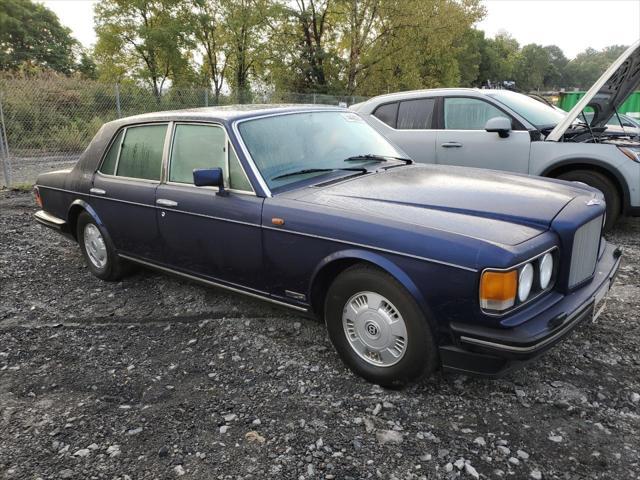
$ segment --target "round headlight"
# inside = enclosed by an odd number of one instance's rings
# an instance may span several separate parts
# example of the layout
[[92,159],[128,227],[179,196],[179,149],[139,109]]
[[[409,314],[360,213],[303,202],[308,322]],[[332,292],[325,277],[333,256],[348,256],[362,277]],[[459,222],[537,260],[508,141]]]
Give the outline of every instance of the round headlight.
[[520,302],[524,302],[528,297],[531,291],[533,283],[534,275],[534,270],[532,265],[529,263],[522,267],[519,273],[518,292],[518,298]]
[[539,268],[539,280],[541,289],[544,290],[549,286],[553,272],[553,257],[551,253],[547,253],[540,259]]

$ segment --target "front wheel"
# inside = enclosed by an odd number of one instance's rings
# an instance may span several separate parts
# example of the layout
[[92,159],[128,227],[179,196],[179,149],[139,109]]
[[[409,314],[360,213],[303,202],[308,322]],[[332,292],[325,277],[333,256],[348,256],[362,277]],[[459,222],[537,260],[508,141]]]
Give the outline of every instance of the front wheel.
[[437,349],[428,321],[411,295],[392,277],[379,269],[366,265],[357,265],[346,270],[337,277],[328,290],[325,302],[325,319],[330,339],[343,360],[354,372],[367,380],[385,387],[398,388],[432,373],[438,365]]

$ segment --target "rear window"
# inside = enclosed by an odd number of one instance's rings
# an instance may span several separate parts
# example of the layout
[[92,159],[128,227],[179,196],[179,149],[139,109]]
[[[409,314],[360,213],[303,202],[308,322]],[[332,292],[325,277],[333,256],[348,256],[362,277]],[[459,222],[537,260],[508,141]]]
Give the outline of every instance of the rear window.
[[396,128],[396,121],[398,109],[398,102],[393,103],[381,105],[377,107],[373,114],[374,116],[386,124],[393,128]]
[[400,102],[398,113],[397,124],[397,129],[427,129],[431,128],[432,121],[435,102],[435,99],[428,98],[430,99],[423,99],[409,100]]
[[127,128],[117,164],[117,170],[116,175],[126,177],[153,180],[160,180],[162,164],[162,157],[167,126],[167,124],[161,125],[150,125],[131,127]]

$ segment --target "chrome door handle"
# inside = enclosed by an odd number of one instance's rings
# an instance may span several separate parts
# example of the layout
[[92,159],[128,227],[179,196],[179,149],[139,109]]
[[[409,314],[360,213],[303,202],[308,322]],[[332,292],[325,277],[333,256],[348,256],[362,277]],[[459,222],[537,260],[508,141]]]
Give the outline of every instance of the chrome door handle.
[[174,200],[162,199],[157,199],[156,202],[157,205],[168,207],[176,207],[178,206],[178,202],[172,201]]
[[106,193],[106,191],[100,188],[96,188],[94,187],[90,188],[90,194],[101,195],[105,195]]
[[457,142],[446,142],[440,145],[443,147],[446,148],[458,148],[463,146],[461,143]]

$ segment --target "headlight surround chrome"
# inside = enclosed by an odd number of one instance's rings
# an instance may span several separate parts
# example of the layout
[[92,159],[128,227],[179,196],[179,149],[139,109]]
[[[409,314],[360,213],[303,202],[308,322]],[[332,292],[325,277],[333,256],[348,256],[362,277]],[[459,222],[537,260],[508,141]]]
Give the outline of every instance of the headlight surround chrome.
[[533,286],[534,276],[534,269],[531,263],[527,263],[522,267],[520,268],[518,278],[518,299],[521,303],[526,301],[529,297]]
[[553,255],[549,252],[540,257],[538,268],[539,274],[539,284],[541,289],[544,290],[548,288],[552,278],[554,269],[554,264]]
[[[480,307],[483,313],[492,316],[502,316],[518,309],[551,290],[555,283],[559,252],[558,247],[552,247],[518,264],[505,268],[487,268],[483,270],[480,279],[480,290],[479,295]],[[487,284],[491,287],[496,279],[504,278],[501,284],[499,281],[497,286],[504,288],[485,288]],[[494,293],[498,292],[497,298],[492,298],[487,292]],[[544,259],[544,276],[541,269]],[[544,289],[542,279],[546,284]],[[509,278],[513,279],[510,284]],[[506,289],[505,285],[511,287]]]

